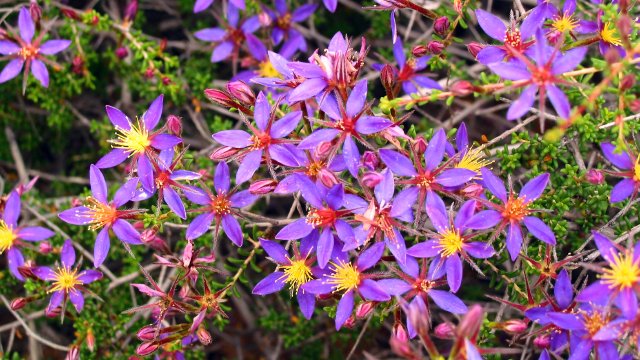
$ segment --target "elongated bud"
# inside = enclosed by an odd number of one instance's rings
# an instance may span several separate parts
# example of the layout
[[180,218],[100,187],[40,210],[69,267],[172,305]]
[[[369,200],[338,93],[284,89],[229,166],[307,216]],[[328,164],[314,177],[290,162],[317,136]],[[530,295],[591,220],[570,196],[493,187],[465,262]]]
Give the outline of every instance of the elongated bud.
[[78,55],[73,58],[72,63],[72,72],[78,75],[83,75],[84,73],[84,58]]
[[138,7],[138,1],[136,0],[131,0],[127,6],[125,12],[124,20],[127,22],[134,20],[137,13]]
[[92,329],[90,327],[87,331],[86,336],[86,342],[87,346],[92,353],[95,349],[95,337]]
[[48,241],[43,241],[39,243],[39,252],[42,254],[49,254],[54,249]]
[[70,9],[64,8],[65,9],[61,9],[62,14],[68,18],[78,21],[82,20],[81,19],[77,13],[76,11]]
[[19,297],[13,300],[12,299],[10,306],[12,310],[19,310],[23,308],[29,303],[29,300],[27,298],[23,297]]
[[467,197],[476,197],[481,195],[484,191],[484,190],[483,186],[477,183],[472,183],[463,188],[461,191],[462,194]]
[[236,100],[249,106],[253,106],[255,102],[256,97],[253,91],[250,86],[245,83],[241,81],[235,81],[227,83],[226,87],[227,91],[231,96],[235,97]]
[[250,184],[249,188],[249,192],[254,195],[264,195],[270,193],[275,189],[278,184],[277,180],[269,179],[261,179],[263,180],[258,180]]
[[603,184],[605,180],[602,172],[596,169],[589,169],[585,175],[585,178],[588,182],[592,184],[597,185]]
[[415,140],[411,145],[414,152],[419,155],[425,153],[425,152],[427,148],[427,143],[425,139],[421,137]]
[[219,161],[223,161],[228,159],[238,153],[239,149],[233,148],[227,146],[223,146],[213,150],[213,151],[209,157],[212,160]]
[[410,346],[409,342],[409,338],[406,330],[401,323],[396,322],[393,327],[391,336],[390,340],[390,344],[391,348],[397,355],[408,358],[413,358],[413,352]]
[[444,36],[448,33],[450,25],[449,19],[447,17],[443,16],[444,17],[439,17],[434,23],[434,31],[437,35]]
[[395,86],[397,77],[395,69],[391,65],[387,64],[382,67],[380,75],[382,84],[388,94],[392,94]]
[[365,301],[367,302],[360,303],[356,309],[355,315],[356,314],[356,319],[363,319],[367,317],[374,310],[375,306],[376,303],[371,301]]
[[379,163],[379,160],[377,156],[374,152],[370,151],[366,151],[363,155],[362,160],[362,165],[366,167],[371,170],[375,170]]
[[321,159],[322,159],[329,155],[334,145],[330,142],[322,142],[316,147],[314,151],[316,158]]
[[484,311],[482,307],[478,305],[473,305],[468,311],[462,319],[458,326],[459,330],[459,335],[462,337],[471,338],[477,334],[481,327],[484,317]]
[[147,341],[147,342],[155,340],[156,334],[156,328],[150,325],[147,325],[138,330],[136,334],[137,338],[142,341]]
[[453,339],[455,336],[455,330],[451,323],[441,323],[435,327],[434,332],[435,337],[439,338],[440,339]]
[[467,96],[473,93],[474,91],[474,86],[468,81],[463,80],[455,82],[450,88],[450,91],[456,96],[462,97]]
[[146,229],[141,233],[140,238],[141,241],[146,244],[151,244],[149,243],[153,242],[156,237],[157,231],[152,228],[148,229]]
[[368,172],[363,175],[362,180],[362,185],[367,186],[365,187],[373,188],[377,185],[382,181],[383,177],[382,175],[376,172]]
[[550,337],[547,335],[543,335],[536,337],[533,342],[535,346],[541,349],[546,349],[550,347],[550,342],[551,344]]
[[444,46],[441,42],[435,41],[431,41],[427,44],[427,48],[429,52],[435,55],[437,55],[441,54],[445,47]]
[[80,360],[80,354],[78,345],[74,345],[72,346],[71,346],[65,357],[65,360]]
[[203,327],[201,325],[196,332],[196,334],[199,340],[203,345],[207,345],[211,343],[212,341],[212,337],[210,333]]
[[355,319],[353,315],[346,320],[343,326],[344,328],[351,329],[355,326]]
[[471,55],[475,58],[476,58],[478,54],[484,47],[485,46],[481,44],[476,42],[472,42],[468,44],[467,45],[467,49]]
[[37,23],[40,21],[42,14],[42,10],[40,6],[34,1],[33,0],[30,4],[29,11],[32,18],[35,23]]
[[136,354],[143,356],[146,356],[151,354],[157,350],[159,346],[157,343],[149,342],[144,343],[140,344],[136,350]]
[[634,86],[636,81],[635,76],[632,74],[628,74],[622,78],[620,85],[620,89],[624,91],[624,90],[628,90]]
[[27,260],[24,264],[18,267],[18,270],[20,274],[27,278],[36,278],[36,277],[33,273],[33,269],[35,269],[35,263],[31,260]]
[[182,133],[182,119],[179,117],[175,115],[169,115],[167,119],[167,128],[169,132],[175,135],[180,136]]
[[333,187],[334,185],[338,184],[338,180],[335,174],[329,170],[325,168],[323,168],[318,172],[317,177],[321,182],[323,185],[329,188]]
[[639,113],[640,111],[640,99],[633,99],[629,104],[629,108],[632,112],[637,113]]
[[205,89],[204,92],[208,99],[215,103],[228,108],[234,108],[239,105],[233,101],[229,94],[221,90],[215,89]]
[[520,334],[527,330],[527,325],[523,320],[517,319],[512,319],[499,324],[499,327],[505,331],[511,334]]
[[417,58],[422,57],[428,54],[429,52],[427,46],[423,45],[418,45],[412,48],[412,55]]

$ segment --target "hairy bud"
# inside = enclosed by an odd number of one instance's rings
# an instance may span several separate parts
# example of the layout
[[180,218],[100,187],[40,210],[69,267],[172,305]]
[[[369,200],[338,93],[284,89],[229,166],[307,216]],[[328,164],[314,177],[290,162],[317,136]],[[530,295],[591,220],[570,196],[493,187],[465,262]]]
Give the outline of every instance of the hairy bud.
[[19,297],[11,301],[10,305],[11,309],[15,311],[24,308],[29,302],[29,300],[27,298],[23,297]]
[[439,338],[440,339],[453,339],[455,336],[455,330],[452,324],[448,323],[441,323],[435,327],[434,332],[435,337]]
[[249,189],[249,193],[256,195],[264,195],[270,193],[275,189],[278,184],[277,180],[269,179],[261,179],[263,180],[258,180],[250,184]]
[[34,1],[33,0],[30,4],[29,9],[30,14],[34,22],[37,23],[40,21],[42,14],[42,10],[40,6]]
[[499,325],[503,330],[511,334],[520,334],[527,330],[527,325],[523,320],[517,319],[511,319],[513,320],[508,320],[504,322]]
[[475,58],[476,58],[478,54],[484,47],[485,46],[481,44],[476,42],[472,42],[468,44],[467,45],[467,49],[471,55]]
[[169,115],[167,121],[167,127],[170,132],[175,135],[180,136],[182,133],[182,119],[179,117],[175,115]]
[[239,149],[233,148],[226,146],[215,148],[209,157],[212,160],[219,161],[223,161],[228,159],[238,153]]
[[252,106],[255,104],[256,97],[253,91],[250,86],[245,83],[241,81],[235,81],[227,83],[226,88],[228,93],[238,101],[245,104],[245,105]]
[[426,151],[427,147],[427,143],[425,139],[423,137],[419,137],[411,145],[414,152],[418,154],[422,154]]
[[373,188],[377,185],[382,181],[383,177],[382,175],[376,172],[368,172],[363,175],[362,182],[363,185],[370,188]]
[[437,55],[441,54],[445,47],[441,42],[435,41],[431,41],[427,44],[427,48],[429,52],[435,55]]
[[450,25],[449,19],[447,17],[443,16],[435,20],[434,25],[434,31],[437,35],[444,36],[447,34],[449,29]]
[[375,302],[370,301],[366,301],[359,304],[356,309],[355,314],[357,319],[362,319],[366,318],[369,314],[371,314],[375,307]]
[[203,345],[207,345],[211,343],[212,341],[212,337],[210,333],[203,327],[201,325],[196,332],[196,334],[199,340]]
[[428,54],[429,52],[427,46],[423,45],[418,45],[412,48],[412,55],[417,58],[420,57],[422,57]]
[[391,65],[387,64],[381,69],[380,75],[381,81],[384,88],[388,94],[392,94],[395,86],[397,77],[395,69]]
[[136,354],[143,356],[146,356],[151,354],[156,351],[159,347],[159,344],[151,342],[148,342],[140,344],[136,350]]
[[234,101],[233,101],[229,94],[221,90],[215,89],[205,89],[204,92],[207,98],[211,101],[215,103],[224,107],[231,108],[235,108],[239,105]]

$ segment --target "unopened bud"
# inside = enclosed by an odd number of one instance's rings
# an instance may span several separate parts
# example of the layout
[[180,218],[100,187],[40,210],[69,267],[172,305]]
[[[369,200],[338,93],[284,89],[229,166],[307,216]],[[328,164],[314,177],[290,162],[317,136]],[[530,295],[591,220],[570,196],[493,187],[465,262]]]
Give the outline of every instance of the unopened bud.
[[40,21],[42,14],[42,10],[40,6],[34,1],[33,0],[30,4],[29,11],[32,18],[35,23],[37,23]]
[[239,105],[233,101],[229,95],[225,92],[221,90],[215,89],[205,89],[204,92],[207,98],[211,101],[215,103],[224,107],[230,108],[234,108]]
[[511,334],[518,334],[522,333],[526,330],[528,326],[527,325],[523,320],[517,319],[513,319],[504,322],[499,325],[501,329]]
[[476,58],[478,54],[484,47],[485,46],[481,44],[476,42],[472,42],[468,44],[467,45],[467,49],[471,55],[475,58]]
[[258,180],[250,184],[249,188],[249,192],[254,195],[264,195],[270,193],[275,189],[278,184],[277,180],[269,179],[261,179],[263,180]]
[[450,25],[449,19],[447,17],[443,16],[435,20],[434,25],[434,31],[437,35],[444,36],[448,33]]
[[238,153],[239,149],[234,148],[226,146],[222,146],[217,148],[213,150],[209,157],[211,160],[222,161],[226,160]]
[[81,19],[78,15],[76,11],[70,9],[64,8],[60,10],[63,14],[65,16],[68,18],[78,21],[82,20]]
[[352,316],[350,316],[345,322],[343,325],[344,328],[350,329],[354,327],[355,325],[355,318]]
[[165,48],[166,49],[168,42],[167,38],[163,38],[160,42],[159,47],[159,52],[164,52]]
[[78,198],[72,198],[71,202],[71,206],[73,207],[77,207],[82,205],[84,203]]
[[467,96],[473,93],[474,91],[474,86],[468,81],[461,80],[456,82],[450,87],[450,91],[456,96],[461,97]]
[[481,195],[484,191],[484,190],[483,186],[477,183],[471,183],[462,189],[461,192],[464,196],[469,197],[477,197]]
[[366,151],[363,155],[362,160],[362,164],[370,170],[375,170],[379,163],[379,161],[378,157],[374,152],[370,151]]
[[367,302],[360,303],[357,307],[355,312],[357,320],[358,319],[363,319],[367,317],[374,310],[375,306],[375,302],[369,301],[365,301]]
[[479,305],[472,305],[462,319],[458,326],[459,330],[459,335],[463,337],[470,338],[474,337],[479,331],[482,325],[484,318],[484,312],[483,308]]
[[65,360],[80,360],[80,353],[78,345],[74,345],[72,346],[71,346],[65,357]]
[[136,354],[143,356],[146,356],[151,354],[156,351],[159,347],[159,344],[150,342],[146,342],[148,343],[144,343],[140,344],[136,350]]
[[196,334],[200,342],[204,345],[209,345],[212,341],[212,337],[210,333],[203,327],[201,325],[196,332]]
[[152,79],[154,77],[155,73],[155,71],[153,67],[150,67],[146,69],[143,75],[144,75],[144,77],[148,79]]
[[440,339],[451,339],[455,337],[455,330],[451,323],[441,323],[435,327],[434,332],[435,337],[439,338]]
[[554,46],[558,44],[559,42],[564,41],[564,39],[565,33],[560,31],[554,30],[552,30],[547,33],[546,37],[550,44]]
[[608,64],[613,64],[620,61],[620,55],[616,47],[611,47],[605,52],[604,57]]
[[179,136],[182,134],[182,119],[179,117],[175,115],[169,115],[167,121],[167,127],[170,133]]
[[271,25],[272,21],[272,20],[268,13],[264,12],[262,12],[258,14],[258,19],[262,27],[268,27]]
[[42,254],[49,254],[54,249],[48,241],[43,241],[39,243],[39,252]]
[[640,111],[640,99],[633,99],[629,104],[629,108],[632,112],[637,113],[639,113]]
[[165,75],[162,79],[162,81],[163,85],[167,86],[171,84],[172,82],[170,78],[166,76]]
[[23,308],[29,303],[28,299],[23,297],[19,297],[13,300],[12,299],[10,306],[12,310],[19,310]]
[[138,1],[136,0],[131,0],[127,6],[125,12],[124,20],[127,22],[134,20],[137,13],[138,7]]
[[23,276],[26,278],[36,278],[33,272],[36,266],[34,262],[31,260],[27,260],[24,264],[18,267],[18,272]]
[[427,48],[429,52],[435,55],[441,54],[445,47],[441,42],[435,41],[431,41],[427,44]]
[[550,337],[547,335],[542,335],[537,337],[533,340],[534,346],[535,346],[541,349],[546,349],[550,347]]
[[87,331],[86,336],[86,342],[87,346],[92,353],[95,349],[95,337],[92,329],[90,327]]
[[627,74],[627,75],[623,77],[620,83],[620,89],[624,91],[629,89],[633,87],[635,84],[636,78],[635,80],[635,75],[631,74]]
[[80,56],[78,55],[73,58],[72,63],[72,70],[75,74],[79,75],[83,75],[84,71],[84,59]]
[[428,54],[429,52],[427,46],[423,45],[418,45],[412,48],[412,55],[417,58],[422,57]]
[[4,40],[8,38],[6,30],[2,29],[0,29],[0,40]]
[[365,187],[373,188],[377,185],[382,181],[383,177],[382,175],[376,172],[368,172],[363,175],[362,180],[362,185],[367,186]]
[[392,334],[389,342],[391,348],[397,355],[402,356],[408,358],[414,358],[413,352],[409,343],[409,340],[407,332],[402,324],[396,322],[392,329]]
[[235,99],[244,104],[251,106],[255,103],[256,98],[254,93],[250,86],[245,83],[241,81],[235,81],[227,83],[226,88],[228,92],[231,96],[235,97]]
[[416,154],[424,154],[427,148],[427,143],[425,139],[421,137],[415,140],[411,145],[413,150]]
[[152,325],[148,325],[143,327],[136,333],[137,338],[142,341],[150,341],[155,340],[157,332],[155,328],[156,327],[150,326]]
[[595,169],[589,169],[585,175],[585,179],[590,183],[594,185],[598,185],[603,184],[605,180],[604,177],[603,173],[599,170]]
[[633,21],[629,16],[628,14],[622,14],[619,19],[617,23],[617,25],[621,38],[626,38],[630,35],[633,30]]
[[453,3],[453,7],[457,14],[462,15],[462,11],[463,5],[461,0],[454,0]]
[[330,188],[337,184],[338,180],[336,176],[333,172],[326,168],[323,168],[318,172],[317,177],[321,182],[326,187]]
[[388,94],[392,94],[395,87],[397,77],[395,69],[390,65],[386,63],[381,70],[380,75],[381,81],[384,88]]
[[315,148],[314,152],[316,158],[321,159],[322,159],[329,155],[333,148],[333,146],[332,142],[322,142]]

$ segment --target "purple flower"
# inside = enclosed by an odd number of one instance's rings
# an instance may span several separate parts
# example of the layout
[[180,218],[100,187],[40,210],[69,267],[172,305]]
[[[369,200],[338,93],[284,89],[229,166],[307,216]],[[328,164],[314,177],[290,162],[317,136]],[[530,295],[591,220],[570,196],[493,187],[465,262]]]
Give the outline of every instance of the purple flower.
[[[193,10],[194,13],[198,13],[203,11],[210,7],[214,2],[216,0],[196,0],[194,5]],[[245,1],[243,0],[230,0],[230,3],[237,7],[238,8],[244,10],[245,8]]]
[[598,268],[599,280],[590,285],[581,292],[575,299],[580,302],[601,303],[607,304],[614,300],[616,305],[621,309],[623,315],[629,319],[635,318],[638,312],[638,304],[637,291],[640,287],[640,243],[637,243],[633,249],[620,249],[619,246],[598,232],[593,232],[594,241],[601,255],[606,260],[606,265]]
[[21,201],[19,193],[14,190],[9,195],[6,201],[0,224],[0,254],[7,252],[7,260],[9,269],[12,275],[23,282],[24,278],[20,273],[18,268],[24,264],[24,258],[20,248],[23,245],[21,241],[35,242],[45,240],[55,235],[51,230],[41,227],[22,227],[18,226],[18,221],[21,211]]
[[275,46],[284,40],[283,48],[293,48],[302,51],[307,51],[307,45],[305,40],[301,33],[295,29],[294,24],[305,20],[315,12],[317,8],[317,4],[306,4],[300,6],[292,12],[288,10],[286,0],[274,0],[275,11],[265,7],[265,11],[269,16],[273,25],[271,33],[271,38]]
[[72,42],[68,40],[51,40],[41,43],[43,37],[45,33],[41,32],[38,37],[34,40],[35,28],[35,24],[27,7],[22,7],[19,12],[18,24],[19,30],[19,35],[14,38],[18,43],[7,40],[0,40],[0,55],[6,55],[10,60],[0,74],[0,83],[3,83],[17,76],[24,66],[25,68],[23,84],[23,93],[26,88],[26,82],[29,70],[33,75],[44,87],[48,87],[49,81],[49,74],[44,63],[54,64],[43,55],[54,55],[66,49]]
[[[467,306],[455,295],[448,291],[434,289],[445,284],[445,282],[439,279],[436,273],[432,272],[426,265],[426,261],[422,260],[422,266],[419,266],[418,261],[411,256],[407,256],[405,265],[399,264],[402,271],[396,269],[392,269],[399,278],[382,279],[378,281],[378,285],[386,291],[391,296],[401,296],[407,301],[411,300],[410,306],[424,309],[424,313],[427,318],[431,319],[428,303],[428,298],[431,298],[436,305],[446,311],[455,314],[463,314],[467,312]],[[412,339],[416,334],[415,329],[407,317],[407,329]]]
[[89,230],[96,230],[101,229],[96,238],[94,246],[94,266],[99,267],[104,261],[109,253],[110,243],[109,230],[113,230],[116,237],[126,244],[141,244],[140,234],[127,220],[132,219],[145,210],[117,210],[131,200],[135,195],[138,182],[138,178],[133,178],[124,183],[116,192],[112,201],[107,201],[108,188],[104,177],[97,165],[90,165],[90,182],[92,195],[86,199],[87,205],[72,208],[61,212],[58,216],[67,223],[75,225],[89,225]]
[[455,168],[460,169],[465,169],[473,171],[477,174],[474,179],[481,180],[481,169],[492,163],[492,161],[485,159],[485,154],[478,148],[472,148],[469,144],[468,132],[465,124],[461,122],[456,134],[455,145],[455,149],[448,143],[446,144],[447,148],[446,152],[450,157],[454,157],[456,162],[455,164]]
[[301,83],[302,79],[298,78],[289,67],[289,62],[285,57],[271,51],[267,51],[269,67],[265,65],[264,69],[259,70],[269,70],[267,71],[259,71],[260,77],[253,77],[250,81],[270,88],[275,88],[284,91],[288,91],[296,87]]
[[263,239],[259,239],[262,247],[267,253],[270,258],[278,265],[276,271],[272,273],[259,282],[254,288],[252,293],[258,295],[265,295],[281,291],[287,284],[293,296],[295,292],[301,310],[306,319],[310,319],[313,314],[315,303],[315,295],[300,289],[302,286],[311,280],[314,276],[319,274],[318,269],[311,267],[315,261],[315,257],[309,257],[314,245],[313,241],[309,241],[313,237],[306,237],[301,243],[300,249],[295,242],[293,245],[293,256],[289,256],[287,251],[283,246],[276,242]]
[[460,288],[463,274],[463,266],[461,258],[471,263],[470,257],[485,259],[493,256],[495,252],[491,245],[483,242],[469,242],[473,236],[464,232],[468,229],[466,224],[473,215],[477,204],[474,200],[466,201],[460,208],[454,220],[450,221],[444,202],[434,191],[427,194],[426,211],[437,232],[436,238],[419,243],[408,249],[407,254],[417,258],[435,257],[431,264],[433,274],[440,274],[445,270],[451,291],[455,293]]
[[[396,76],[396,80],[399,85],[401,85],[404,91],[408,95],[419,92],[419,88],[436,89],[441,90],[442,88],[437,82],[424,75],[418,73],[426,68],[429,60],[431,56],[425,56],[418,58],[407,59],[404,52],[403,44],[401,40],[397,40],[393,47],[393,55],[400,69],[393,67]],[[383,64],[374,64],[373,68],[379,71],[382,69]]]
[[532,179],[524,185],[518,195],[512,191],[508,194],[502,181],[488,169],[481,169],[484,186],[503,204],[498,204],[480,199],[484,204],[493,209],[481,211],[469,219],[465,226],[471,229],[488,229],[499,224],[497,232],[507,229],[506,247],[513,261],[517,258],[522,247],[523,239],[521,224],[525,226],[534,237],[550,245],[556,245],[555,235],[549,227],[537,217],[532,216],[531,204],[541,196],[549,180],[549,173],[544,173]]
[[267,163],[271,166],[274,161],[287,166],[298,166],[295,146],[286,146],[288,140],[282,139],[290,134],[297,127],[302,115],[301,111],[291,111],[279,120],[275,122],[276,107],[272,108],[263,92],[259,92],[254,109],[254,119],[256,126],[246,122],[253,135],[241,130],[227,130],[218,132],[212,135],[214,140],[223,145],[245,150],[239,154],[243,157],[236,175],[236,184],[241,184],[251,178],[261,164],[263,155],[265,155]]
[[302,195],[311,207],[306,217],[297,220],[281,229],[275,237],[279,240],[296,240],[312,234],[319,237],[316,251],[320,268],[325,268],[330,259],[334,249],[335,238],[333,230],[335,230],[338,239],[349,244],[355,241],[353,229],[343,218],[351,212],[343,209],[345,198],[343,184],[338,184],[329,189],[321,185],[315,185],[310,180],[300,177],[299,184]]
[[588,49],[584,46],[567,51],[563,56],[556,50],[548,46],[542,31],[537,31],[536,36],[536,44],[526,53],[532,53],[534,63],[520,55],[519,59],[525,62],[515,61],[507,63],[494,63],[488,65],[491,70],[506,80],[524,81],[524,88],[518,99],[513,102],[507,111],[507,120],[514,120],[526,114],[533,105],[536,93],[540,93],[540,105],[543,109],[547,94],[558,115],[565,119],[570,116],[571,106],[566,96],[556,85],[567,83],[559,76],[576,68],[582,61]]
[[613,173],[613,174],[624,178],[613,187],[610,196],[610,203],[616,203],[625,200],[636,195],[640,186],[640,162],[638,161],[639,157],[633,155],[626,150],[616,154],[616,146],[607,142],[600,145],[605,158],[622,171]]
[[564,39],[565,33],[569,33],[574,39],[576,33],[580,34],[593,32],[597,30],[597,25],[594,23],[578,19],[575,15],[576,5],[576,0],[566,0],[563,5],[562,12],[558,11],[555,6],[549,3],[544,3],[549,7],[549,11],[551,19],[550,30],[547,36],[551,39],[557,38]]
[[133,122],[120,110],[111,106],[106,106],[107,116],[115,128],[117,138],[109,141],[112,145],[113,149],[99,160],[96,164],[99,169],[109,168],[119,165],[128,158],[132,157],[142,186],[148,192],[154,193],[154,178],[152,161],[156,155],[156,150],[162,150],[171,149],[183,141],[179,137],[163,133],[163,129],[153,132],[161,119],[163,107],[163,95],[159,95],[151,104],[141,118]]
[[301,290],[313,294],[320,295],[338,292],[343,292],[342,296],[337,306],[335,322],[337,331],[341,328],[351,315],[354,307],[356,293],[362,298],[369,301],[387,301],[391,298],[387,293],[376,281],[371,278],[376,275],[364,273],[364,272],[377,264],[381,257],[384,251],[384,244],[380,243],[376,243],[365,250],[356,259],[355,263],[339,261],[331,264],[330,273],[325,275],[321,279],[311,280],[301,286]]
[[70,299],[77,312],[81,312],[84,305],[84,299],[83,292],[87,291],[85,285],[98,280],[102,278],[102,272],[95,270],[85,270],[78,272],[78,268],[74,266],[76,255],[71,240],[67,239],[63,245],[60,256],[61,264],[54,269],[44,266],[39,266],[33,269],[33,273],[42,280],[54,282],[48,292],[53,294],[45,312],[50,313]]
[[334,13],[337,7],[338,0],[323,0],[323,3],[326,9],[330,11],[332,13]]
[[215,43],[211,58],[211,62],[219,62],[237,53],[239,49],[246,39],[246,35],[254,32],[261,27],[258,16],[253,16],[242,21],[240,19],[239,8],[230,2],[227,9],[227,23],[226,28],[208,28],[197,31],[194,35],[198,39]]
[[305,150],[313,149],[325,142],[329,142],[338,136],[338,140],[334,145],[336,150],[342,146],[342,153],[348,170],[354,177],[358,177],[358,169],[360,165],[360,154],[354,138],[364,143],[363,135],[371,135],[379,132],[393,125],[389,119],[377,116],[364,115],[370,108],[366,106],[367,87],[367,79],[358,82],[349,96],[345,106],[339,106],[338,102],[334,96],[327,96],[319,106],[328,116],[332,120],[322,122],[318,121],[323,127],[316,130],[299,143],[298,148]]
[[214,219],[216,223],[214,238],[217,238],[220,224],[226,235],[230,238],[232,242],[238,246],[242,246],[243,240],[243,235],[241,227],[235,216],[238,212],[233,208],[242,208],[250,205],[255,201],[257,197],[253,195],[247,190],[236,192],[230,191],[230,175],[228,165],[224,162],[220,162],[216,168],[214,176],[215,195],[208,190],[204,190],[194,187],[188,187],[184,193],[189,200],[204,207],[197,210],[205,212],[197,216],[189,225],[186,232],[186,240],[192,240],[201,236],[206,232]]
[[[249,62],[251,69],[242,71],[234,76],[230,81],[242,81],[247,83],[253,81],[257,78],[264,82],[264,79],[269,79],[282,81],[280,73],[282,69],[279,67],[287,64],[289,59],[295,54],[297,48],[288,44],[283,45],[278,54],[269,52],[261,40],[252,34],[246,34],[246,40],[247,46],[252,57],[243,60],[243,65]],[[273,58],[280,60],[278,65],[271,62]],[[294,36],[301,37],[302,35],[296,33]],[[297,38],[293,40],[301,40]]]
[[602,19],[603,11],[599,10],[597,17],[597,30],[600,38],[599,45],[599,49],[602,55],[606,54],[606,52],[611,48],[616,49],[620,55],[620,56],[624,56],[625,52],[624,50],[622,41],[617,29],[616,24],[609,22],[603,22]]

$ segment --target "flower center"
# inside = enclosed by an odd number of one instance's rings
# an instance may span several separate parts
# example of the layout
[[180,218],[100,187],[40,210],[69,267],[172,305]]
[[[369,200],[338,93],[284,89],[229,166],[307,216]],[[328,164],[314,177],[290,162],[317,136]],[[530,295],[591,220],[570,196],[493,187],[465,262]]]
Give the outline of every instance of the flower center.
[[333,264],[333,273],[329,276],[328,283],[332,284],[336,286],[335,292],[342,291],[348,291],[356,289],[360,283],[360,272],[350,263],[341,262],[337,264]]
[[419,187],[426,189],[430,189],[432,184],[434,180],[433,176],[430,172],[426,172],[418,175],[414,177],[414,183]]
[[292,292],[293,293],[297,293],[302,285],[309,281],[312,277],[312,273],[310,268],[307,264],[305,259],[290,261],[290,265],[286,265],[280,266],[285,275],[283,277],[284,281],[288,284]]
[[507,44],[516,49],[520,48],[522,43],[521,40],[521,34],[519,30],[520,29],[508,29],[505,34],[504,43]]
[[11,248],[14,242],[17,237],[12,228],[7,225],[3,220],[0,220],[0,254],[7,250]]
[[481,168],[482,168],[492,163],[493,161],[485,159],[482,151],[477,148],[469,149],[455,167],[458,168],[467,169],[475,172],[479,172]]
[[586,329],[590,336],[594,336],[600,329],[606,325],[610,321],[607,317],[602,315],[599,311],[594,310],[591,314],[583,313],[584,323]]
[[334,125],[336,129],[340,130],[347,133],[354,133],[355,129],[353,120],[347,117],[339,121]]
[[260,62],[258,66],[258,72],[260,76],[270,78],[282,78],[281,74],[277,71],[269,60],[265,60],[267,61]]
[[307,170],[306,173],[310,176],[317,176],[325,165],[323,162],[319,161],[315,162],[313,162],[309,165]]
[[640,259],[634,261],[632,253],[627,252],[623,254],[617,254],[613,256],[613,261],[610,263],[609,268],[604,269],[604,273],[600,276],[611,288],[624,289],[633,287],[640,279]]
[[71,270],[65,267],[59,267],[55,272],[55,280],[53,286],[49,292],[62,291],[66,293],[72,290],[78,285],[82,285],[83,283],[78,277],[77,269]]
[[572,31],[576,28],[579,22],[575,19],[570,14],[566,13],[561,17],[558,17],[554,19],[551,26],[559,32]]
[[337,215],[335,211],[329,208],[325,208],[321,209],[314,209],[309,212],[306,219],[306,222],[311,225],[315,228],[320,227],[324,227],[333,225],[337,217]]
[[231,213],[231,203],[226,194],[219,194],[212,200],[211,204],[211,208],[213,212],[217,215],[225,215]]
[[157,188],[163,188],[165,184],[170,179],[167,171],[163,171],[159,173],[158,173],[155,180]]
[[203,295],[200,301],[201,307],[209,309],[217,309],[219,305],[219,303],[218,299],[215,294],[211,293],[210,293]]
[[462,250],[463,239],[457,230],[446,229],[444,233],[442,233],[439,240],[439,244],[441,256],[446,258]]
[[611,23],[608,22],[604,24],[604,25],[600,32],[600,35],[603,41],[615,46],[621,46],[622,42],[616,29]]
[[293,16],[289,13],[286,13],[286,14],[282,16],[277,19],[277,26],[282,29],[287,30],[289,29],[291,23],[292,17]]
[[118,213],[115,207],[108,204],[105,204],[90,196],[85,199],[88,203],[87,207],[89,210],[86,215],[88,217],[91,219],[89,229],[96,230],[113,223],[118,219]]
[[19,50],[18,55],[23,58],[23,60],[31,59],[35,57],[38,53],[39,49],[29,44],[27,44]]
[[543,87],[552,82],[554,76],[544,64],[537,64],[539,65],[532,73],[532,79],[535,84],[539,86]]
[[634,168],[634,173],[633,180],[637,182],[640,182],[640,156],[638,156],[635,163]]
[[503,217],[510,221],[520,221],[531,212],[528,208],[528,203],[526,203],[524,197],[514,198],[510,197],[506,203],[504,209],[502,213]]
[[434,287],[434,283],[431,281],[424,279],[422,280],[418,280],[414,283],[413,287],[417,290],[426,293]]
[[384,233],[392,242],[396,240],[395,232],[393,230],[394,223],[390,213],[391,207],[387,205],[381,205],[380,208],[376,207],[375,203],[372,201],[366,211],[361,215],[354,215],[355,220],[362,222],[363,230],[368,231],[371,237],[376,228]]
[[137,124],[131,124],[131,128],[127,130],[116,126],[117,139],[109,141],[112,143],[112,147],[124,149],[131,154],[138,154],[142,153],[150,146],[151,142],[148,131],[138,119]]
[[262,133],[260,134],[252,135],[250,139],[250,140],[252,144],[250,148],[254,150],[259,149],[263,149],[269,146],[271,142],[271,137],[266,133]]

